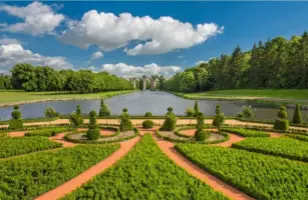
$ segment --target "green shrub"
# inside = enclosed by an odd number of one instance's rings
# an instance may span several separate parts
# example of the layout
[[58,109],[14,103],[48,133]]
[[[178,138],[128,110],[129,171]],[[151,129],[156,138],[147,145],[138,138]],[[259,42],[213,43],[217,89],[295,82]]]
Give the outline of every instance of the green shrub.
[[82,125],[84,121],[82,116],[81,113],[81,109],[79,105],[78,104],[76,111],[74,112],[69,116],[70,122],[73,126],[78,126]]
[[22,129],[23,127],[23,123],[21,119],[11,119],[9,122],[9,129],[14,130],[18,129]]
[[285,131],[289,129],[289,124],[288,120],[278,119],[277,119],[274,124],[273,128],[277,130],[280,130]]
[[213,121],[212,120],[212,125],[219,127],[224,123],[225,119],[224,113],[221,113],[220,106],[221,105],[216,105],[215,115]]
[[245,119],[249,119],[253,118],[254,114],[254,112],[251,106],[243,106],[243,109],[242,114]]
[[238,128],[220,128],[219,130],[223,132],[233,133],[244,137],[268,137],[271,135],[262,131],[246,129]]
[[44,112],[46,117],[51,118],[60,116],[59,115],[55,110],[54,108],[48,106],[45,110]]
[[204,125],[204,120],[203,113],[199,112],[197,115],[197,118],[196,129],[202,129],[202,128]]
[[152,113],[150,112],[146,112],[145,115],[145,117],[153,117]]
[[194,117],[195,116],[195,112],[194,108],[187,108],[185,114],[186,112],[186,116],[189,117]]
[[132,122],[130,120],[130,115],[128,113],[128,109],[126,108],[124,108],[120,118],[121,118],[120,129],[121,132],[128,131],[134,130],[133,129]]
[[194,106],[195,116],[197,116],[200,111],[199,110],[198,102],[196,99]]
[[86,136],[89,140],[96,140],[100,138],[100,129],[97,128],[96,113],[96,111],[91,111],[89,114],[89,121],[88,130]]
[[144,122],[143,120],[142,126],[143,124],[143,128],[153,128],[154,124],[155,123],[151,120],[145,120]]
[[298,124],[302,124],[303,123],[302,116],[300,108],[300,104],[298,103],[297,102],[295,109],[292,121],[292,123]]
[[59,133],[70,132],[74,130],[74,128],[70,127],[52,127],[50,128],[46,128],[35,130],[30,131],[26,133],[25,132],[25,136],[42,136],[49,137],[54,136]]
[[204,141],[211,135],[209,134],[202,129],[198,129],[198,131],[197,129],[194,135],[195,140],[198,141]]
[[172,109],[174,108],[170,107],[166,110],[168,110],[167,114],[165,116],[165,120],[162,127],[161,126],[161,130],[166,131],[171,131],[175,129],[176,127],[176,123],[177,119],[175,115],[172,111],[174,110]]
[[101,102],[99,114],[100,117],[106,116],[110,116],[110,112],[111,113],[109,108],[107,104],[105,104],[103,99],[101,99]]

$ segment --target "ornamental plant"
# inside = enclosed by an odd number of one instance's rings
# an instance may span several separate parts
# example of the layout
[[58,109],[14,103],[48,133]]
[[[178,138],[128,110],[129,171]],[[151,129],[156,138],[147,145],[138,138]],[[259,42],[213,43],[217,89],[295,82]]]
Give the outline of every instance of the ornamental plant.
[[194,117],[195,115],[195,109],[193,108],[187,108],[185,114],[186,112],[186,116],[189,117]]
[[70,116],[70,121],[73,126],[78,126],[83,124],[83,118],[81,114],[81,109],[79,105],[78,105],[75,112],[73,112]]
[[128,110],[129,109],[125,108],[121,111],[123,111],[120,118],[121,120],[120,127],[120,131],[124,132],[125,131],[129,131],[133,130],[132,122],[130,120],[130,116],[128,112]]
[[91,111],[89,114],[89,123],[88,130],[86,135],[89,140],[96,140],[100,138],[100,131],[97,127],[96,116],[96,111]]
[[142,124],[143,128],[153,128],[154,124],[155,123],[151,120],[145,120],[145,122],[144,120]]
[[161,126],[161,130],[166,131],[171,131],[175,129],[176,127],[176,123],[177,119],[174,113],[173,114],[173,109],[174,108],[170,107],[167,109],[168,111],[165,116],[165,120],[162,127]]
[[147,117],[152,117],[153,116],[151,112],[146,112],[144,116]]
[[216,105],[215,115],[213,120],[212,125],[219,127],[224,123],[225,119],[224,113],[221,112],[220,105]]
[[205,140],[207,137],[207,135],[205,131],[201,128],[197,130],[196,131],[194,135],[195,140],[198,141],[205,141]]
[[197,115],[197,118],[196,129],[202,129],[204,124],[204,118],[203,113],[199,112]]
[[297,103],[295,109],[293,116],[292,123],[298,124],[302,124],[303,123],[302,116],[300,108],[301,107],[299,103]]
[[252,119],[254,116],[254,112],[251,106],[243,106],[243,109],[242,114],[245,119]]
[[60,116],[59,115],[55,110],[55,109],[49,106],[47,107],[46,108],[44,112],[46,117],[51,118]]
[[289,121],[286,119],[287,117],[286,107],[285,106],[281,106],[280,109],[277,114],[278,119],[275,121],[274,126],[273,128],[277,130],[281,130],[285,131],[289,129]]
[[99,116],[102,117],[106,116],[110,116],[110,112],[111,113],[109,108],[107,104],[105,104],[103,99],[101,99],[100,107]]
[[196,99],[194,106],[195,114],[196,117],[199,112],[199,109],[198,102]]
[[16,105],[14,106],[14,110],[11,114],[12,118],[9,123],[9,129],[16,130],[14,129],[19,129],[23,128],[23,123],[21,117],[21,112],[19,111],[19,107],[20,106]]

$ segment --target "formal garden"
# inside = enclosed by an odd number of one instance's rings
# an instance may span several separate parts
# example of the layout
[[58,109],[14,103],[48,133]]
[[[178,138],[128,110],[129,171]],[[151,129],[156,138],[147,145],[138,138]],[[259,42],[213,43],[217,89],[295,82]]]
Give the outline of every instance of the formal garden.
[[[196,100],[193,108],[187,108],[185,117],[176,115],[172,107],[167,108],[165,116],[156,116],[146,110],[144,116],[132,116],[127,108],[123,108],[121,114],[117,116],[111,115],[112,111],[103,98],[97,111],[93,110],[86,114],[82,111],[82,107],[78,105],[70,115],[62,115],[49,105],[45,110],[45,118],[23,120],[19,106],[14,106],[11,120],[1,122],[0,129],[0,199],[16,200],[23,199],[46,199],[50,197],[60,199],[196,199],[280,199],[307,199],[308,192],[306,185],[308,178],[308,126],[303,120],[299,103],[294,109],[294,115],[291,121],[287,120],[286,108],[282,106],[277,110],[277,121],[262,121],[254,119],[254,111],[250,106],[243,107],[242,112],[233,117],[225,116],[219,104],[215,108],[215,114],[211,117],[205,116],[200,110]],[[71,188],[65,186],[68,184],[77,185]]]

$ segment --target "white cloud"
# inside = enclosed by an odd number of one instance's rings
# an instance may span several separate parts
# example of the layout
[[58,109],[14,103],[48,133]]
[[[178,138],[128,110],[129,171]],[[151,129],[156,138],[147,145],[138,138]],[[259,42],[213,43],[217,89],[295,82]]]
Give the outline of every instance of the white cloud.
[[97,51],[98,52],[93,53],[91,57],[92,60],[97,59],[99,59],[103,57],[105,55],[101,52]]
[[139,77],[145,75],[153,75],[157,74],[167,76],[167,77],[171,76],[180,71],[181,71],[181,68],[177,66],[158,66],[158,65],[154,63],[143,66],[136,66],[128,65],[124,63],[119,63],[117,64],[106,64],[102,65],[102,71],[105,71],[119,76],[128,77]]
[[15,44],[21,44],[21,42],[19,40],[11,38],[9,38],[3,37],[5,38],[1,38],[0,41],[0,45],[4,45]]
[[182,59],[184,57],[181,55],[176,57],[179,59]]
[[181,22],[170,17],[161,17],[158,19],[153,19],[148,16],[141,17],[133,16],[129,13],[123,13],[117,16],[112,13],[99,13],[95,9],[85,13],[80,21],[76,22],[63,32],[62,36],[59,38],[62,42],[86,49],[91,45],[98,45],[103,51],[110,51],[119,48],[125,47],[132,41],[137,40],[143,42],[130,49],[124,48],[128,55],[151,54],[160,54],[179,49],[188,48],[202,43],[212,36],[223,32],[223,28],[213,23],[199,24],[195,26],[189,23]]
[[6,45],[0,45],[0,71],[4,72],[8,72],[11,67],[18,63],[27,63],[35,65],[45,66],[49,66],[54,68],[57,69],[72,69],[73,65],[68,62],[65,57],[55,57],[43,56],[39,54],[32,53],[30,50],[26,50],[19,44],[10,44]]
[[20,23],[5,25],[1,29],[2,31],[15,32],[20,32],[29,34],[34,35],[40,35],[46,33],[52,33],[56,27],[60,25],[62,21],[65,21],[65,16],[61,14],[56,14],[51,6],[45,5],[40,2],[34,2],[24,7],[12,6],[7,5],[0,6],[0,11],[4,11],[13,16],[20,17],[18,18],[24,19],[24,22]]

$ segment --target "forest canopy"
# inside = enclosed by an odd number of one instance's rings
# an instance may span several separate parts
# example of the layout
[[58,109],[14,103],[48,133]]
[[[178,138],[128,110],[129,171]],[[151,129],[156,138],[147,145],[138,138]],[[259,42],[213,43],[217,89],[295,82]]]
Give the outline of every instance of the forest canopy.
[[214,58],[195,67],[189,68],[182,72],[178,73],[164,82],[164,89],[167,90],[181,92],[200,92],[208,90],[229,89],[260,89],[265,88],[280,89],[303,88],[308,88],[308,33],[304,32],[301,36],[293,36],[289,41],[283,37],[277,37],[264,43],[261,41],[253,46],[251,50],[243,52],[239,46],[236,47],[231,55],[222,54],[219,58]]

